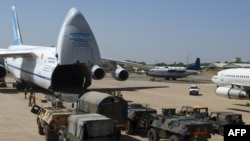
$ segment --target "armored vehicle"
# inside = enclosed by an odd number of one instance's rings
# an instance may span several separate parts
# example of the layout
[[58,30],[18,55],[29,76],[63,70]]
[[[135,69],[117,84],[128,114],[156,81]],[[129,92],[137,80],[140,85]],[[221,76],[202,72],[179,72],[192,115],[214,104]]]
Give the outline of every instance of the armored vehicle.
[[208,118],[208,122],[212,123],[213,128],[215,132],[219,133],[220,135],[224,135],[224,125],[244,125],[245,123],[243,122],[242,115],[237,113],[231,112],[211,112],[211,113]]
[[34,105],[31,110],[32,113],[37,114],[36,123],[37,121],[38,129],[38,133],[41,135],[45,135],[45,137],[46,141],[56,140],[58,137],[58,133],[57,133],[61,126],[66,125],[67,123],[67,119],[69,115],[76,114],[76,111],[72,109],[68,109],[63,107],[41,107],[37,105]]
[[150,114],[157,114],[157,110],[152,108],[150,108],[139,103],[134,103],[130,102],[129,104],[128,102],[128,119],[126,129],[126,133],[129,134],[133,134],[134,130],[137,129],[146,129],[146,126],[148,121],[150,117]]
[[111,119],[105,116],[99,114],[93,113],[92,114],[74,115],[70,115],[68,118],[68,123],[66,126],[62,126],[58,133],[59,137],[59,141],[109,141],[116,141],[117,139],[116,131],[117,127],[116,123]]
[[207,118],[209,114],[208,113],[208,108],[203,106],[182,106],[182,107],[181,111],[176,114],[186,116],[198,119],[203,119]]
[[[204,121],[196,120],[196,119],[184,116],[180,116],[173,114],[165,114],[163,115],[155,115],[151,118],[148,124],[147,130],[148,134],[148,140],[151,141],[158,141],[161,139],[170,139],[170,141],[207,141],[208,138],[211,138],[211,134],[213,133],[212,124]],[[165,112],[168,111],[165,108]]]

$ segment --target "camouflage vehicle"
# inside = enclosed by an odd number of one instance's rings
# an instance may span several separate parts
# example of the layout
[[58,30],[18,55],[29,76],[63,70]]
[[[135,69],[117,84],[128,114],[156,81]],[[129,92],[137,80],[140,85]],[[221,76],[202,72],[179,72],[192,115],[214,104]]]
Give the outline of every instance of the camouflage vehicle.
[[244,125],[245,123],[243,122],[242,115],[237,113],[231,112],[211,112],[211,114],[209,116],[207,121],[211,123],[212,123],[213,128],[215,132],[219,133],[220,135],[224,135],[224,125]]
[[147,130],[148,140],[151,141],[158,141],[161,139],[168,139],[171,141],[207,141],[208,138],[211,138],[211,134],[213,133],[212,125],[211,124],[207,122],[194,119],[189,117],[183,116],[179,116],[174,113],[170,110],[164,109],[164,115],[156,115],[151,118],[148,124]]
[[128,102],[128,119],[126,129],[126,133],[129,134],[133,134],[134,130],[137,129],[146,129],[146,126],[148,121],[150,117],[150,114],[157,114],[157,110],[155,109],[150,108],[139,103],[134,103],[130,102],[129,104]]
[[46,141],[56,140],[58,137],[58,133],[57,133],[61,126],[66,125],[67,123],[67,119],[69,115],[76,114],[76,111],[72,109],[67,109],[63,107],[57,106],[59,107],[41,107],[37,105],[34,105],[31,110],[32,113],[37,114],[36,123],[37,121],[38,129],[38,133],[41,135],[45,135],[45,137]]
[[68,122],[67,126],[62,126],[58,133],[59,137],[59,141],[109,141],[114,141],[118,140],[118,138],[116,133],[117,126],[114,120],[102,115],[94,113],[91,114],[73,115],[68,116]]
[[207,118],[209,114],[208,113],[208,109],[207,107],[199,106],[182,106],[181,111],[176,114],[186,116],[198,119],[205,119]]

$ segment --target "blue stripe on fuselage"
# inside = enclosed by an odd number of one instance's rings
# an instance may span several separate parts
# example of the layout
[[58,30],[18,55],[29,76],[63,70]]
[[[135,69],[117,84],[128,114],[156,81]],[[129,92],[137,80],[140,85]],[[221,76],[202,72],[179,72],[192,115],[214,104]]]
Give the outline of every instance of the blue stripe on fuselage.
[[12,67],[13,68],[21,71],[22,72],[28,73],[28,74],[36,76],[43,79],[51,81],[51,78],[46,77],[38,74],[36,74],[32,72],[30,72],[26,70],[20,68],[9,64],[7,63],[6,63],[8,67]]

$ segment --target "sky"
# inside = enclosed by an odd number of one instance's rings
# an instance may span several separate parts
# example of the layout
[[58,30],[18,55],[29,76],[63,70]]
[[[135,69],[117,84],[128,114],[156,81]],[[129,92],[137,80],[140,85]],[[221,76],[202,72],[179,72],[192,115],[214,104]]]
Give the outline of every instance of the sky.
[[0,48],[6,48],[12,44],[13,35],[11,19],[11,6],[15,5],[23,40],[23,44],[43,46],[56,46],[59,31],[65,17],[70,8],[75,7],[80,10],[89,24],[94,34],[98,44],[101,56],[124,60],[129,60],[139,62],[145,62],[148,64],[160,63],[162,62],[168,64],[183,62],[185,64],[193,63],[197,57],[200,57],[202,63],[224,62],[226,61],[231,62],[234,58],[239,57],[245,62],[250,62],[250,1],[246,0],[59,0],[44,0],[40,1],[28,0],[0,0]]

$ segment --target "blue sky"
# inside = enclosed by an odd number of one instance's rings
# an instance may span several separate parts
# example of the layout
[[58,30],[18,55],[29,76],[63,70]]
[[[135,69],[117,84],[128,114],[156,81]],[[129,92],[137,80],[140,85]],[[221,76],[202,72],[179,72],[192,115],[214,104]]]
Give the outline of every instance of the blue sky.
[[63,20],[70,8],[75,7],[81,11],[91,27],[97,41],[102,56],[125,60],[129,60],[149,63],[164,62],[168,64],[176,62],[190,63],[194,62],[196,57],[200,57],[202,63],[231,61],[236,57],[241,57],[243,61],[250,61],[250,1],[244,0],[62,0],[58,1],[48,0],[39,1],[29,0],[0,0],[0,44],[1,48],[7,48],[12,42],[13,35],[11,21],[11,6],[15,4],[23,39],[23,44],[49,46],[53,45],[56,46],[57,38]]

